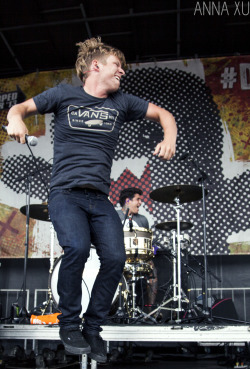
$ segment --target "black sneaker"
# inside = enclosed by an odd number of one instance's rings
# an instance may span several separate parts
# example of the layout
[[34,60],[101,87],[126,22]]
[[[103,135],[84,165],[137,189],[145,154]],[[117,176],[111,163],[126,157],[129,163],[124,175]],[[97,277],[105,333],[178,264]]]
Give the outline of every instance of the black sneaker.
[[83,336],[86,340],[88,344],[89,344],[91,348],[91,352],[88,356],[92,359],[96,361],[101,363],[105,363],[107,360],[107,355],[106,344],[99,334],[89,334],[84,331],[83,332]]
[[91,349],[89,345],[84,338],[80,329],[66,329],[60,328],[59,334],[62,342],[64,345],[66,351],[71,354],[75,354],[77,355],[90,353]]

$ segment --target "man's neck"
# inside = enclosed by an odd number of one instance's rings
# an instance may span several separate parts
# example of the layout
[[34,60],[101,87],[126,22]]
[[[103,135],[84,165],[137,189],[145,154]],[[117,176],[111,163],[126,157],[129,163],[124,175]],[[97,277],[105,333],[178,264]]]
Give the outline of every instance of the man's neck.
[[126,213],[128,209],[129,208],[124,207],[121,209],[124,214],[126,214]]
[[108,97],[108,93],[106,89],[102,86],[95,80],[90,80],[89,78],[91,77],[88,77],[83,87],[86,93],[92,96],[99,98],[106,98]]

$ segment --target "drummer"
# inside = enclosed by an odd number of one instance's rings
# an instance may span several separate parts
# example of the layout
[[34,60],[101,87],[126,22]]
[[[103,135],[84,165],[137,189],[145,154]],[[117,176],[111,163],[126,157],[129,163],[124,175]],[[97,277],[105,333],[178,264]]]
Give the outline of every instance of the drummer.
[[149,229],[149,223],[147,219],[144,215],[139,214],[139,209],[142,203],[142,199],[141,197],[143,192],[141,189],[134,187],[129,187],[131,188],[126,188],[121,191],[119,198],[119,202],[122,208],[122,209],[117,211],[120,218],[123,224],[128,208],[129,209],[125,223],[125,228],[129,228],[130,224],[128,223],[132,221],[132,227],[142,227],[148,229]]
[[[149,223],[147,218],[143,215],[139,214],[139,209],[142,203],[142,195],[143,191],[140,189],[135,187],[131,187],[122,190],[120,194],[119,201],[122,209],[117,211],[123,224],[127,212],[127,218],[125,222],[124,228],[129,229],[131,225],[133,229],[140,227],[144,228],[149,229]],[[147,262],[151,267],[152,272],[150,276],[148,276],[145,279],[146,284],[145,288],[146,292],[146,296],[145,302],[147,302],[147,310],[148,314],[151,310],[151,306],[155,303],[157,293],[158,285],[157,270],[152,259]],[[130,224],[128,223],[132,221],[132,224]]]

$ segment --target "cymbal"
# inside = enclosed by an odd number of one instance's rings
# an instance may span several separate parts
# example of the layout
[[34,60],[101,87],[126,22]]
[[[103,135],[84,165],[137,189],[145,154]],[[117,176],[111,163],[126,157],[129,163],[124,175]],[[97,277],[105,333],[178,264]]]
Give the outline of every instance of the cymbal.
[[[48,205],[46,204],[31,204],[30,206],[30,210],[29,214],[31,218],[38,220],[46,221],[50,221],[49,216],[48,209]],[[26,215],[26,206],[24,206],[20,208],[21,213],[25,215]]]
[[[170,221],[166,222],[160,223],[155,226],[158,229],[167,231],[176,230],[177,230],[177,221]],[[193,227],[193,224],[189,222],[182,222],[181,220],[180,225],[180,231],[182,231],[190,229]]]
[[179,199],[179,204],[200,200],[202,197],[202,188],[198,186],[192,185],[174,185],[172,186],[162,187],[155,190],[150,193],[150,198],[153,200],[160,202],[167,203],[176,204],[176,203],[175,199]]

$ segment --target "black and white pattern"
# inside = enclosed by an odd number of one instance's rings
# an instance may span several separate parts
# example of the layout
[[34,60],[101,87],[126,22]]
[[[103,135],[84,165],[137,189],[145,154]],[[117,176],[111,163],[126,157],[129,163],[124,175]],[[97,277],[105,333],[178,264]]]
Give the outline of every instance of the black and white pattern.
[[[209,90],[202,79],[192,74],[179,70],[155,67],[127,71],[126,75],[122,80],[121,87],[123,91],[139,96],[168,110],[175,116],[178,127],[177,154],[171,161],[164,162],[152,154],[157,143],[161,141],[163,134],[159,124],[145,120],[125,123],[122,129],[115,155],[115,160],[124,159],[138,159],[143,156],[148,158],[148,162],[150,166],[152,190],[162,187],[179,184],[200,186],[198,170],[192,166],[188,160],[184,161],[179,160],[181,154],[188,151],[199,168],[205,172],[210,180],[205,183],[208,193],[206,198],[207,212],[207,249],[209,254],[229,254],[227,241],[228,236],[235,232],[246,231],[249,227],[249,172],[246,171],[232,179],[224,178],[222,170],[223,132],[218,109]],[[27,189],[27,176],[31,174],[31,196],[42,201],[48,201],[48,191],[52,164],[40,157],[36,158],[37,166],[35,166],[31,156],[15,155],[5,159],[3,163],[2,182],[17,193],[25,193]],[[193,223],[193,228],[186,232],[191,238],[190,251],[195,254],[203,254],[202,200],[193,202],[183,204],[180,214],[182,221]],[[171,221],[176,218],[176,211],[171,205],[153,201],[153,211],[154,225],[162,222]],[[52,114],[49,130],[49,139],[52,146],[54,139],[54,118]],[[169,232],[160,231],[153,228],[154,236],[172,236]],[[37,173],[37,167],[41,173]]]
[[36,166],[31,155],[27,157],[28,156],[21,155],[17,156],[15,155],[8,158],[3,162],[3,171],[1,179],[3,183],[17,193],[28,193],[29,182],[30,184],[30,196],[39,199],[44,202],[44,201],[48,201],[48,190],[49,188],[52,165],[46,162],[43,158],[39,157],[36,158]]
[[[125,92],[132,93],[160,106],[167,109],[175,116],[178,127],[177,154],[171,161],[165,162],[152,156],[155,145],[162,139],[162,131],[158,124],[150,122],[129,122],[123,127],[116,152],[115,159],[138,158],[143,155],[147,157],[150,164],[152,189],[156,189],[165,186],[180,184],[201,186],[198,180],[200,176],[198,170],[191,166],[189,161],[179,161],[180,154],[189,151],[198,167],[206,173],[209,179],[205,185],[208,191],[206,199],[207,215],[207,249],[210,254],[225,254],[229,253],[226,241],[228,237],[233,232],[245,231],[249,226],[249,218],[247,214],[249,207],[249,177],[246,172],[231,180],[224,178],[222,171],[223,132],[218,109],[212,98],[211,94],[204,81],[195,75],[178,70],[155,68],[133,70],[127,72],[122,82],[122,87]],[[181,211],[181,220],[193,223],[193,228],[186,232],[191,236],[192,242],[189,250],[196,254],[203,254],[202,200],[194,202],[183,204]],[[176,213],[172,205],[153,202],[153,213],[155,224],[176,219]],[[170,237],[170,233],[166,234],[162,231],[157,231],[153,229],[156,236],[162,235]]]

